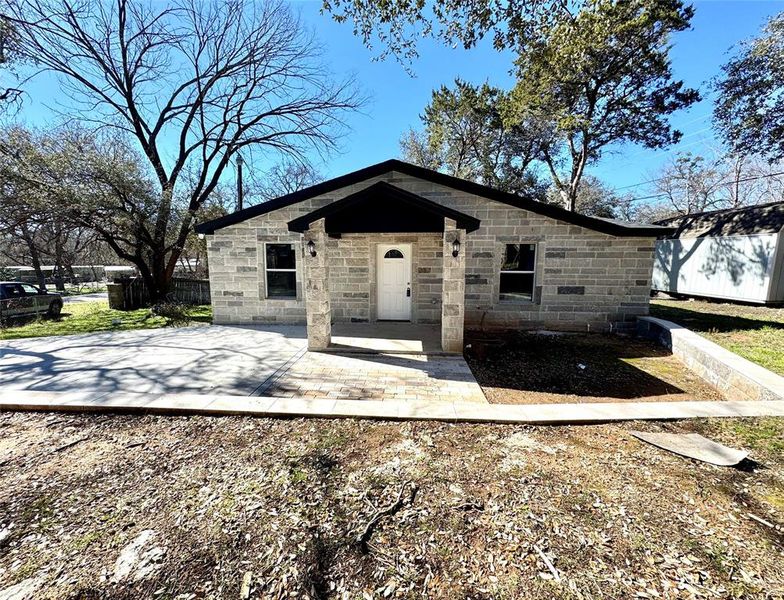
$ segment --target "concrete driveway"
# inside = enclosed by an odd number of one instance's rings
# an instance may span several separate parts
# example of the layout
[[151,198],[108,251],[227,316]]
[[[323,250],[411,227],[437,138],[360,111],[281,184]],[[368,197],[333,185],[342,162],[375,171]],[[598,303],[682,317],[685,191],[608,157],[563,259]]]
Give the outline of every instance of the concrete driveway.
[[147,394],[181,393],[251,395],[369,400],[405,400],[487,402],[463,357],[426,354],[392,354],[363,349],[359,353],[351,352],[307,353],[305,326],[232,326],[206,325],[190,327],[26,339],[0,342],[0,392],[15,390],[59,392],[131,392]]
[[304,350],[306,343],[305,327],[291,326],[240,327],[212,325],[140,331],[114,332],[28,339],[0,342],[0,388],[7,390],[76,391],[162,393],[215,393],[251,395],[275,372]]

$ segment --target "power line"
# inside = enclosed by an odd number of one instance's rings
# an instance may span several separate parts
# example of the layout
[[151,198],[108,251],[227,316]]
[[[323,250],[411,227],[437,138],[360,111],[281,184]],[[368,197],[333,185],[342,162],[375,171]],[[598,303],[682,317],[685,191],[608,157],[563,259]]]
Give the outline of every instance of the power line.
[[[614,189],[620,190],[643,186],[651,183],[655,183],[666,179],[666,177],[660,177],[638,183],[620,187]],[[703,142],[703,140],[699,140],[682,147],[687,147],[698,144]],[[663,152],[671,153],[677,149],[670,150],[663,150],[659,152],[665,151]],[[679,152],[680,148],[676,150]]]
[[687,125],[704,120],[707,118],[712,116],[712,112],[707,112],[693,119],[686,122],[682,123],[676,127],[681,127]]
[[[732,185],[748,181],[767,178],[784,175],[784,171],[780,171],[772,173],[754,176],[750,176],[733,180],[718,183],[717,186]],[[626,202],[634,202],[658,198],[667,196],[667,193],[660,193],[651,195],[633,198],[631,198]],[[652,181],[658,181],[657,179]],[[622,187],[617,189],[623,189]]]
[[683,140],[713,129],[711,126],[694,132],[684,137],[676,144],[670,148],[664,148],[657,150],[645,149],[628,156],[627,165],[635,157],[650,153],[651,155],[670,154],[674,152],[680,152],[683,148],[687,148],[693,146],[704,143],[705,139],[701,139],[685,144],[682,143]]
[[[703,143],[705,140],[701,139],[685,144],[682,141],[713,129],[713,125],[705,128],[684,135],[677,144],[670,148],[663,148],[658,150],[646,149],[636,152],[626,157],[626,159],[621,166],[626,166],[631,164],[633,158],[649,153],[653,155],[666,154],[670,154],[674,152],[680,152],[682,148],[686,148]],[[704,120],[712,114],[708,113],[691,121],[681,124],[681,126]]]
[[617,191],[637,187],[657,182],[662,180],[665,178],[657,178],[638,183],[620,187],[615,188],[615,191]]

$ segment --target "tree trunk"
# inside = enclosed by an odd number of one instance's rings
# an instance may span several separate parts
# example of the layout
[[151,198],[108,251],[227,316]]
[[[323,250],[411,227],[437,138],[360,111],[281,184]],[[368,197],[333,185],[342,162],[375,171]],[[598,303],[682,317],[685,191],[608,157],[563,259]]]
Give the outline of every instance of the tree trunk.
[[148,295],[150,304],[156,304],[160,298],[160,294],[158,291],[158,286],[157,279],[151,267],[140,257],[133,260],[133,261],[139,271],[141,277]]
[[58,218],[55,223],[54,258],[54,276],[56,289],[61,292],[65,292],[65,288],[63,276],[63,258],[62,227],[61,223]]
[[565,209],[574,212],[576,208],[576,194],[571,185],[567,187],[559,187],[558,191],[563,201]]
[[150,303],[154,305],[165,301],[170,285],[170,279],[167,275],[166,270],[166,264],[164,258],[160,252],[155,251],[145,278],[145,282],[148,290]]
[[27,245],[30,254],[31,264],[34,270],[39,287],[42,291],[46,291],[46,279],[41,267],[40,255],[35,245],[32,234],[30,232],[26,223],[22,223],[20,227],[22,233],[22,237]]

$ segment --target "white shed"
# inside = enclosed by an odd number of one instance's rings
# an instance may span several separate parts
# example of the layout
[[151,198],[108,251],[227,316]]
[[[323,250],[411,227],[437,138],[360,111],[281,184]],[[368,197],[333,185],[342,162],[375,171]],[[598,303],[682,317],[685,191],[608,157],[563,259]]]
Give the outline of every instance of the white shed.
[[657,224],[675,227],[676,231],[665,239],[657,239],[652,280],[652,290],[674,294],[769,304],[784,303],[784,201],[742,208],[706,212],[668,219]]

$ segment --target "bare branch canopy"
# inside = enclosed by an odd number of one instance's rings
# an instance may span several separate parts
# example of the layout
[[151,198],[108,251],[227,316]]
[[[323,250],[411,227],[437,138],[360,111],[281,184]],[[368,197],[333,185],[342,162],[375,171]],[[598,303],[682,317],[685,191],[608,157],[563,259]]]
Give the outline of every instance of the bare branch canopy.
[[335,83],[319,60],[319,49],[312,36],[288,6],[279,1],[257,2],[242,0],[181,0],[173,4],[148,3],[141,0],[3,0],[3,15],[15,30],[17,51],[44,70],[56,73],[81,122],[118,129],[138,144],[160,193],[158,209],[149,222],[141,223],[153,241],[144,258],[153,274],[154,288],[164,292],[197,212],[217,187],[232,159],[241,151],[247,163],[275,154],[301,161],[308,151],[324,152],[334,148],[343,130],[343,114],[362,103],[350,78]]

